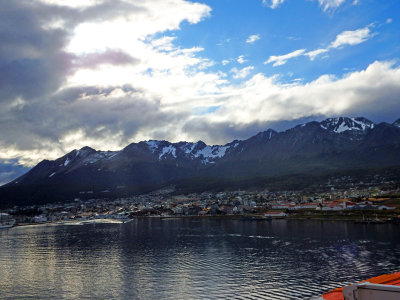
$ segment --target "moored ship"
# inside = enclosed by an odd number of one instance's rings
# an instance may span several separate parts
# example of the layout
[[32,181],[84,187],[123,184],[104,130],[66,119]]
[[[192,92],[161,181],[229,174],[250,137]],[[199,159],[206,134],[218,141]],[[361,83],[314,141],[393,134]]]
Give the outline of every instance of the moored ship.
[[13,227],[15,225],[16,221],[14,219],[10,218],[9,214],[4,213],[0,213],[0,229],[9,228]]

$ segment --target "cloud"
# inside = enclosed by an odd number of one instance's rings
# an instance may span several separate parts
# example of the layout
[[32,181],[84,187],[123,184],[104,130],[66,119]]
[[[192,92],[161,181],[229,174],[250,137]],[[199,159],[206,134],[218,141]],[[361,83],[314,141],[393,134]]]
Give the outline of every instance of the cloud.
[[309,57],[312,61],[318,56],[329,51],[328,49],[315,49],[317,50],[310,51],[304,54],[305,55]]
[[326,48],[322,48],[310,51],[306,51],[306,49],[300,49],[292,52],[288,54],[277,56],[272,56],[264,63],[268,64],[273,62],[274,67],[286,64],[288,60],[296,57],[303,56],[308,56],[311,61],[322,54],[327,53],[332,49],[340,49],[346,46],[353,46],[365,42],[377,34],[370,31],[373,25],[369,25],[363,28],[351,31],[344,31],[336,36],[336,39],[330,43],[330,45]]
[[[333,11],[346,2],[348,0],[318,0],[319,5],[322,9],[322,10],[326,12],[329,11]],[[273,9],[275,9],[279,7],[283,2],[284,4],[284,0],[262,0],[262,4]],[[351,4],[355,5],[359,4],[359,0],[353,0]]]
[[240,55],[237,59],[237,61],[239,64],[243,64],[244,63],[248,61],[244,58],[244,55]]
[[280,6],[284,1],[285,0],[263,0],[262,3],[265,6],[267,6],[273,9],[274,9]]
[[284,55],[276,56],[270,56],[269,58],[265,63],[265,64],[272,63],[274,67],[284,65],[290,59],[301,56],[305,53],[306,49],[299,49]]
[[319,4],[323,10],[323,11],[334,10],[346,2],[346,0],[318,0]]
[[261,74],[256,74],[242,85],[232,91],[230,87],[225,90],[226,96],[220,96],[223,100],[219,108],[215,113],[202,117],[193,118],[185,124],[186,129],[207,140],[228,141],[245,135],[249,136],[256,133],[258,129],[273,127],[278,128],[282,126],[282,122],[287,122],[312,116],[321,118],[329,116],[364,116],[376,121],[397,119],[400,106],[398,98],[400,91],[400,67],[390,62],[376,62],[369,65],[366,69],[352,72],[340,78],[329,75],[324,75],[313,81],[306,83],[281,84],[276,77],[266,77]]
[[368,40],[374,36],[375,34],[371,32],[370,28],[371,26],[372,25],[367,25],[369,26],[357,30],[351,31],[345,31],[341,33],[336,37],[335,41],[332,42],[330,46],[332,48],[340,48],[346,45],[350,45],[350,46],[359,44],[364,42]]
[[80,56],[76,56],[72,59],[72,63],[74,67],[78,69],[82,68],[95,69],[100,66],[105,64],[114,65],[124,65],[137,63],[140,59],[136,59],[130,55],[120,50],[107,49],[103,52],[88,53]]
[[256,35],[251,35],[247,38],[246,43],[253,43],[258,40],[260,39],[260,35],[258,34],[254,34]]
[[253,66],[249,66],[241,69],[233,68],[229,71],[232,73],[233,73],[233,78],[236,79],[243,79],[249,76],[251,72],[254,68]]

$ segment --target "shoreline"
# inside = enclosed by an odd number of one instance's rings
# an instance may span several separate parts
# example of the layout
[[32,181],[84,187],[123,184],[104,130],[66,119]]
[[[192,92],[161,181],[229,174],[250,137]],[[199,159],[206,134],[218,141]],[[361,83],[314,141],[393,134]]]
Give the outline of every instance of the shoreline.
[[189,219],[227,219],[240,220],[246,222],[261,222],[277,220],[290,220],[313,221],[329,221],[351,222],[357,224],[368,224],[372,225],[387,224],[398,224],[400,223],[398,219],[394,220],[389,218],[375,220],[370,218],[368,222],[359,216],[332,215],[328,216],[308,215],[297,215],[275,218],[266,218],[259,214],[250,214],[248,215],[205,215],[201,216],[197,215],[167,216],[134,216],[133,218],[123,219],[104,219],[82,220],[74,220],[38,223],[18,223],[10,228],[36,226],[60,226],[77,225],[104,224],[122,224],[129,223],[136,219],[155,219],[166,220]]

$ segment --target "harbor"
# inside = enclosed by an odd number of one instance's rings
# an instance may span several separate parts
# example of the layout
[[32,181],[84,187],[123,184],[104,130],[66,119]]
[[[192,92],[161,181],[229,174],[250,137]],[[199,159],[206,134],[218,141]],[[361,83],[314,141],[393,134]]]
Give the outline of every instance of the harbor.
[[347,221],[336,221],[277,219],[269,221],[243,221],[239,218],[209,217],[182,217],[176,218],[138,217],[127,223],[89,223],[83,224],[79,221],[57,225],[47,224],[36,226],[19,226],[0,231],[0,277],[0,298],[51,298],[53,293],[64,299],[92,298],[101,299],[162,299],[236,298],[259,299],[306,299],[318,297],[336,288],[351,285],[363,280],[384,274],[390,274],[400,269],[400,228],[397,224],[362,225]]

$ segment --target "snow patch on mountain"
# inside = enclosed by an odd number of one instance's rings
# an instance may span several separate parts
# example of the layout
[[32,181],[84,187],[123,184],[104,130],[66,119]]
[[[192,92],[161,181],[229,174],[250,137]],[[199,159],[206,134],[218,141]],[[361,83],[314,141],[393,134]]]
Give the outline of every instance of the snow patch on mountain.
[[110,159],[117,155],[120,151],[99,151],[88,155],[83,161],[84,164],[93,164],[103,159]]
[[219,158],[221,158],[226,155],[225,154],[227,149],[231,147],[227,146],[207,146],[193,154],[197,158],[203,158],[202,161],[204,163],[212,163],[212,161],[211,160]]
[[176,157],[176,148],[174,146],[170,145],[166,147],[163,147],[161,152],[159,156],[159,159],[162,159],[165,155],[169,154],[173,156],[175,159]]
[[328,130],[337,133],[342,133],[348,131],[364,131],[368,129],[372,129],[376,126],[375,125],[374,123],[364,118],[350,118],[341,117],[337,118],[329,118],[324,121],[320,122],[320,127],[325,130]]
[[153,153],[158,149],[159,143],[159,142],[154,140],[150,140],[145,143],[148,145],[148,146],[151,152]]
[[260,141],[264,141],[267,142],[272,139],[271,138],[277,134],[277,132],[271,129],[266,130],[268,131],[264,131],[259,133],[254,137],[256,138]]
[[196,146],[198,144],[196,143],[185,143],[184,145],[179,148],[185,153],[188,154],[192,153],[192,152]]

